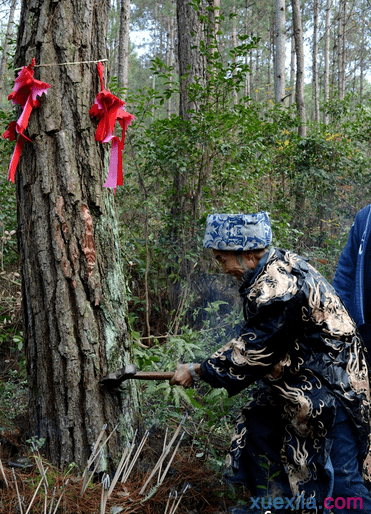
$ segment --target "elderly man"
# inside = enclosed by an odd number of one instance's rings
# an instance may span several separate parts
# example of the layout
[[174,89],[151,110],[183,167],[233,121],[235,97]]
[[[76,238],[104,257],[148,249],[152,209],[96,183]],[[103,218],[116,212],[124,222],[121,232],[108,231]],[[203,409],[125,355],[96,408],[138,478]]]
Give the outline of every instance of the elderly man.
[[267,213],[231,215],[217,214],[208,216],[204,246],[211,249],[225,272],[238,278],[242,283],[239,291],[243,299],[245,323],[238,338],[231,341],[201,364],[180,364],[170,384],[188,387],[201,378],[216,388],[224,387],[230,395],[235,395],[255,382],[254,398],[242,411],[237,421],[227,460],[230,480],[244,484],[249,488],[252,498],[251,507],[233,507],[230,513],[256,513],[290,509],[303,513],[350,512],[359,514],[371,511],[371,503],[368,487],[371,477],[369,372],[362,343],[354,323],[331,285],[303,258],[289,251],[269,247],[271,240],[271,230]]

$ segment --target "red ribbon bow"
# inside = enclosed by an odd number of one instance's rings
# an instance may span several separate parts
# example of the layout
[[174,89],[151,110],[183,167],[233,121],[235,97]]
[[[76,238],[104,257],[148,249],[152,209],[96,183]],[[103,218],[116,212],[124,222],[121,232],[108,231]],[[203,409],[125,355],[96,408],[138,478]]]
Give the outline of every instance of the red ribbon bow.
[[[125,132],[135,117],[123,110],[124,102],[115,96],[109,91],[104,89],[103,80],[103,74],[104,70],[103,66],[99,61],[97,68],[100,80],[102,90],[97,94],[94,105],[90,109],[89,113],[91,117],[96,117],[99,121],[95,136],[95,140],[103,143],[112,141],[111,153],[108,176],[106,181],[103,187],[113,187],[115,190],[118,185],[123,185],[122,156],[122,152],[124,148]],[[121,140],[113,134],[116,121],[119,122],[122,128],[122,135]]]
[[24,143],[31,140],[24,135],[23,133],[27,126],[33,108],[39,107],[39,102],[36,96],[40,96],[44,93],[46,94],[50,85],[33,78],[34,72],[33,68],[35,64],[35,59],[32,59],[32,63],[22,68],[15,80],[15,84],[12,93],[8,96],[8,100],[13,100],[13,104],[18,104],[23,107],[22,113],[18,121],[14,121],[9,124],[8,129],[4,132],[3,137],[13,142],[16,137],[16,131],[19,135],[14,152],[9,166],[8,181],[14,182],[14,177]]

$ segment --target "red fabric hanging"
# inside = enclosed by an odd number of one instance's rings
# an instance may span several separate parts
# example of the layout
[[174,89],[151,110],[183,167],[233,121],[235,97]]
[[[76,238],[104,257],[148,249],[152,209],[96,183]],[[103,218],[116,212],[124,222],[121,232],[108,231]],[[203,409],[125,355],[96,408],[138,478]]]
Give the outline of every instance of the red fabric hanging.
[[[95,117],[99,120],[95,135],[95,140],[103,143],[112,141],[111,153],[108,176],[106,181],[103,187],[111,187],[115,189],[119,185],[123,185],[122,156],[122,152],[124,148],[125,132],[135,117],[123,110],[124,102],[114,95],[109,91],[104,89],[103,78],[104,69],[102,64],[98,63],[97,68],[100,80],[101,90],[97,95],[94,103],[89,112],[91,117]],[[118,137],[114,135],[115,122],[118,120],[122,128],[122,135],[121,142]]]
[[44,93],[46,94],[50,85],[33,78],[34,74],[35,59],[32,59],[32,63],[23,67],[15,80],[15,84],[12,93],[8,96],[8,100],[12,100],[14,104],[18,104],[23,107],[22,113],[18,121],[14,121],[9,124],[8,129],[4,132],[3,137],[13,142],[16,137],[16,132],[19,134],[14,152],[10,163],[8,175],[8,180],[14,182],[14,177],[24,143],[31,140],[23,134],[28,124],[29,118],[33,109],[39,106],[38,96],[40,96]]

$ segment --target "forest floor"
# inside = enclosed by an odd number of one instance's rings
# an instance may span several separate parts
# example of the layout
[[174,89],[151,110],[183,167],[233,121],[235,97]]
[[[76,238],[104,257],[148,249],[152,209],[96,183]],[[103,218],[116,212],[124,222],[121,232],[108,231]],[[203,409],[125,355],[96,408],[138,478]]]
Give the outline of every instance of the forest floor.
[[[102,503],[103,488],[102,483],[102,473],[95,472],[84,494],[81,495],[83,480],[82,471],[73,466],[66,470],[60,471],[49,464],[43,457],[39,458],[37,451],[31,451],[27,433],[27,393],[22,386],[4,408],[0,409],[0,514],[141,514],[226,514],[229,506],[237,503],[234,492],[227,486],[222,477],[220,466],[216,466],[208,452],[202,452],[194,442],[192,434],[188,428],[161,485],[156,489],[159,473],[155,473],[142,495],[141,490],[156,463],[163,452],[165,432],[163,428],[155,427],[151,430],[143,448],[127,480],[123,484],[120,477],[104,507]],[[27,457],[28,468],[19,468],[14,466],[14,459],[20,456]],[[221,441],[215,440],[208,443],[214,444],[222,459],[227,449],[221,446]],[[42,472],[40,472],[40,461],[46,472],[47,488],[42,483]],[[175,419],[169,428],[168,441],[178,425]],[[162,464],[162,472],[166,469],[171,453]]]
[[[228,506],[237,503],[230,498],[231,494],[220,473],[214,470],[192,445],[190,437],[179,448],[164,481],[156,491],[157,472],[143,494],[139,494],[162,450],[163,444],[163,433],[155,433],[150,436],[129,477],[125,483],[118,481],[106,503],[106,507],[102,507],[102,496],[104,492],[102,484],[102,473],[95,473],[84,494],[80,495],[83,481],[82,473],[73,468],[64,472],[50,466],[45,460],[41,459],[44,469],[48,468],[45,475],[48,484],[46,489],[42,483],[42,475],[39,468],[36,464],[37,456],[25,451],[26,445],[17,438],[17,431],[1,433],[0,456],[3,466],[0,476],[0,514],[26,513],[39,514],[104,514],[166,514],[225,514],[228,510]],[[12,467],[15,458],[20,455],[28,456],[29,467],[23,469]],[[166,468],[166,460],[161,471]],[[16,454],[11,459],[10,453]]]
[[[157,425],[150,429],[150,434],[130,474],[125,482],[118,481],[106,502],[106,506],[102,505],[102,473],[95,472],[86,490],[82,496],[83,471],[71,464],[67,470],[59,470],[50,465],[42,454],[31,450],[28,426],[28,394],[25,361],[22,351],[22,329],[18,275],[14,271],[8,282],[2,281],[0,297],[0,514],[205,514],[226,514],[229,506],[237,503],[235,491],[230,489],[223,479],[221,470],[228,445],[229,437],[220,438],[206,430],[202,437],[190,417],[186,424],[185,435],[160,486],[156,487],[159,474],[155,474],[142,495],[141,490],[164,449],[165,428]],[[179,424],[179,420],[169,416],[167,442]],[[16,467],[14,459],[24,457],[30,465],[22,468]],[[46,470],[47,487],[42,484],[41,464]],[[237,494],[240,500],[248,500],[244,490]],[[168,455],[162,465],[162,472],[166,469],[170,458]],[[142,439],[144,428],[139,431]]]

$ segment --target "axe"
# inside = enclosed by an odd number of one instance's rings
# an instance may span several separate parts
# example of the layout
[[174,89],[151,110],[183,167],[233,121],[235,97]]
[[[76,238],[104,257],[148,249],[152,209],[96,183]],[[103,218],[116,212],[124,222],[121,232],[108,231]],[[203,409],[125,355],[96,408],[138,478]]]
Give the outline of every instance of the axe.
[[129,379],[150,380],[170,380],[173,376],[175,372],[163,372],[153,371],[147,372],[137,371],[136,366],[132,364],[128,364],[118,371],[114,372],[108,374],[99,381],[99,383],[108,387],[112,388],[117,387],[124,381]]

